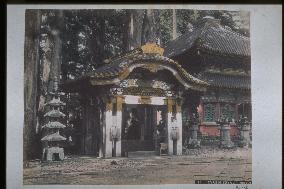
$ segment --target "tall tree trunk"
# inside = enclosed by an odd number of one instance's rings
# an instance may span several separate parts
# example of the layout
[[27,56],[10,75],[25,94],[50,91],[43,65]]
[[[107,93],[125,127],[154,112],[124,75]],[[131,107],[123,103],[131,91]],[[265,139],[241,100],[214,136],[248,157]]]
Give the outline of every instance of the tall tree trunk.
[[64,22],[63,15],[63,10],[58,10],[56,13],[55,18],[56,16],[56,21],[54,27],[51,32],[52,32],[54,44],[53,53],[52,72],[52,79],[55,77],[59,78],[61,74],[62,53],[62,34]]
[[146,44],[148,42],[152,43],[156,43],[157,41],[157,23],[158,25],[157,20],[155,12],[155,10],[149,9],[147,9],[146,14],[144,18],[142,32],[142,45]]
[[130,44],[131,45],[130,41],[131,27],[132,26],[134,25],[130,23],[134,20],[132,19],[131,21],[131,14],[130,10],[126,10],[125,21],[125,26],[127,27],[123,27],[122,38],[122,42],[123,46],[122,53],[124,53],[130,50],[131,50]]
[[94,15],[95,15],[94,26],[95,31],[93,33],[91,37],[92,38],[91,45],[89,49],[94,49],[93,53],[94,55],[94,59],[96,62],[96,66],[100,66],[103,62],[103,61],[106,57],[105,46],[106,42],[105,35],[106,26],[105,19],[103,15],[105,11],[106,10],[99,10],[97,11],[96,11]]
[[[60,76],[61,67],[62,55],[62,42],[61,37],[63,29],[63,10],[57,10],[55,13],[55,22],[53,23],[46,23],[49,25],[50,29],[46,34],[45,44],[42,48],[43,53],[42,56],[42,60],[41,71],[42,75],[41,79],[41,93],[39,105],[39,111],[43,111],[44,104],[46,101],[47,93],[53,90],[53,85],[54,79],[55,77],[59,78]],[[48,15],[47,22],[48,22],[49,17]]]
[[37,152],[36,153],[34,146],[39,142],[36,141],[37,107],[37,98],[38,84],[39,62],[39,38],[41,18],[41,14],[40,10],[26,10],[25,17],[25,34],[24,67],[24,101],[25,115],[24,119],[23,144],[23,154],[24,166],[28,166],[27,161],[35,157]]
[[129,43],[130,50],[137,48],[141,46],[142,36],[142,29],[145,11],[145,10],[136,9],[134,10],[130,10],[130,18],[129,37],[130,41],[129,39],[130,45]]
[[176,15],[176,11],[177,10],[173,9],[173,18],[172,16],[173,20],[173,32],[172,36],[173,40],[177,38],[177,24]]

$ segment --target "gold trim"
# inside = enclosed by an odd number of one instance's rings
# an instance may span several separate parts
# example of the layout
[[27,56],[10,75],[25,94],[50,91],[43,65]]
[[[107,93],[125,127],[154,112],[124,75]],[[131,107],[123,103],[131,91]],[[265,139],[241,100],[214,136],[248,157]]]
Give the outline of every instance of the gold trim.
[[141,98],[139,98],[138,103],[141,104],[151,104],[151,98],[146,96],[141,96]]
[[167,99],[167,107],[168,113],[172,113],[173,111],[173,100],[171,99]]
[[141,46],[141,48],[143,52],[143,53],[154,54],[158,54],[163,55],[164,51],[165,50],[157,45],[158,44],[152,43],[146,43],[145,45]]
[[147,64],[141,67],[144,68],[148,70],[153,73],[155,73],[159,70],[161,69],[159,65],[155,64]]
[[182,111],[181,110],[181,106],[180,105],[176,105],[176,109],[177,113],[181,113]]
[[120,73],[118,78],[121,80],[126,78],[129,74],[130,73],[128,68],[126,68],[121,74]]
[[122,105],[124,102],[124,97],[120,96],[117,96],[116,100],[117,110],[118,111],[122,111]]
[[113,103],[111,102],[106,102],[106,111],[112,111],[112,109]]

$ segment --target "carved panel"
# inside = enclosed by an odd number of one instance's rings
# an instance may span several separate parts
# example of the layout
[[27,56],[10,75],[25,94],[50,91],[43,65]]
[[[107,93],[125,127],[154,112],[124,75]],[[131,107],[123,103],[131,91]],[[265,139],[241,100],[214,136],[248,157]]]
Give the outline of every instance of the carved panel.
[[143,45],[141,48],[143,52],[143,53],[158,54],[163,55],[164,51],[165,50],[157,45],[158,44],[152,43],[146,43],[146,45]]
[[151,104],[151,98],[149,97],[141,97],[138,101],[139,104]]
[[117,107],[117,111],[122,111],[122,105],[124,102],[124,98],[120,96],[118,96],[117,99],[117,104],[116,102]]
[[167,102],[167,107],[168,113],[172,113],[173,111],[173,100],[172,99],[168,99]]
[[154,64],[146,64],[142,67],[150,71],[151,72],[156,73],[158,71],[164,69],[159,66],[160,65]]
[[106,111],[112,111],[112,107],[113,103],[111,102],[106,102]]

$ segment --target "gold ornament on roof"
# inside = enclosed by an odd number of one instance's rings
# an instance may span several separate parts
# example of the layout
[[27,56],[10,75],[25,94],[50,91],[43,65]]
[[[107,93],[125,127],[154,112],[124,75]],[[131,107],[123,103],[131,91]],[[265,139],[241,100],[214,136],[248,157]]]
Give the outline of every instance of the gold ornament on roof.
[[146,44],[141,47],[141,48],[144,54],[145,53],[152,54],[156,54],[163,55],[164,51],[165,50],[157,45],[158,44],[152,43],[146,43]]

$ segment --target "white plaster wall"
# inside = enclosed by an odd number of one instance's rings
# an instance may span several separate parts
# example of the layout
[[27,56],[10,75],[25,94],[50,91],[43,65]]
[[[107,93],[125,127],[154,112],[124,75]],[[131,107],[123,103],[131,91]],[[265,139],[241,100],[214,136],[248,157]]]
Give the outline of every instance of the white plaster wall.
[[169,155],[173,155],[173,141],[170,136],[170,132],[172,129],[172,120],[171,122],[172,113],[168,112],[167,115],[167,124],[168,122],[167,127],[168,127],[167,129],[168,133],[167,131],[168,135],[168,153]]
[[174,126],[178,127],[179,135],[179,137],[177,141],[177,155],[182,155],[182,113],[178,112],[176,115],[176,123],[175,121],[176,125]]
[[110,139],[110,130],[113,124],[113,120],[112,111],[106,111],[105,116],[106,114],[105,123],[106,121],[105,128],[105,155],[106,159],[108,157],[112,157],[112,141]]
[[[124,95],[125,100],[125,104],[142,104],[139,102],[139,98],[140,100],[141,96],[128,95]],[[165,97],[152,97],[154,96],[150,97],[151,101],[151,103],[149,104],[154,105],[165,105],[164,101]]]
[[151,97],[151,104],[154,105],[165,105],[164,101],[165,97]]
[[116,156],[119,157],[121,156],[121,141],[122,125],[122,113],[121,111],[117,111],[116,120],[116,125],[120,132],[120,137],[118,141],[116,143]]
[[128,95],[126,95],[124,96],[125,100],[125,104],[138,104],[139,100],[140,97],[138,96]]

